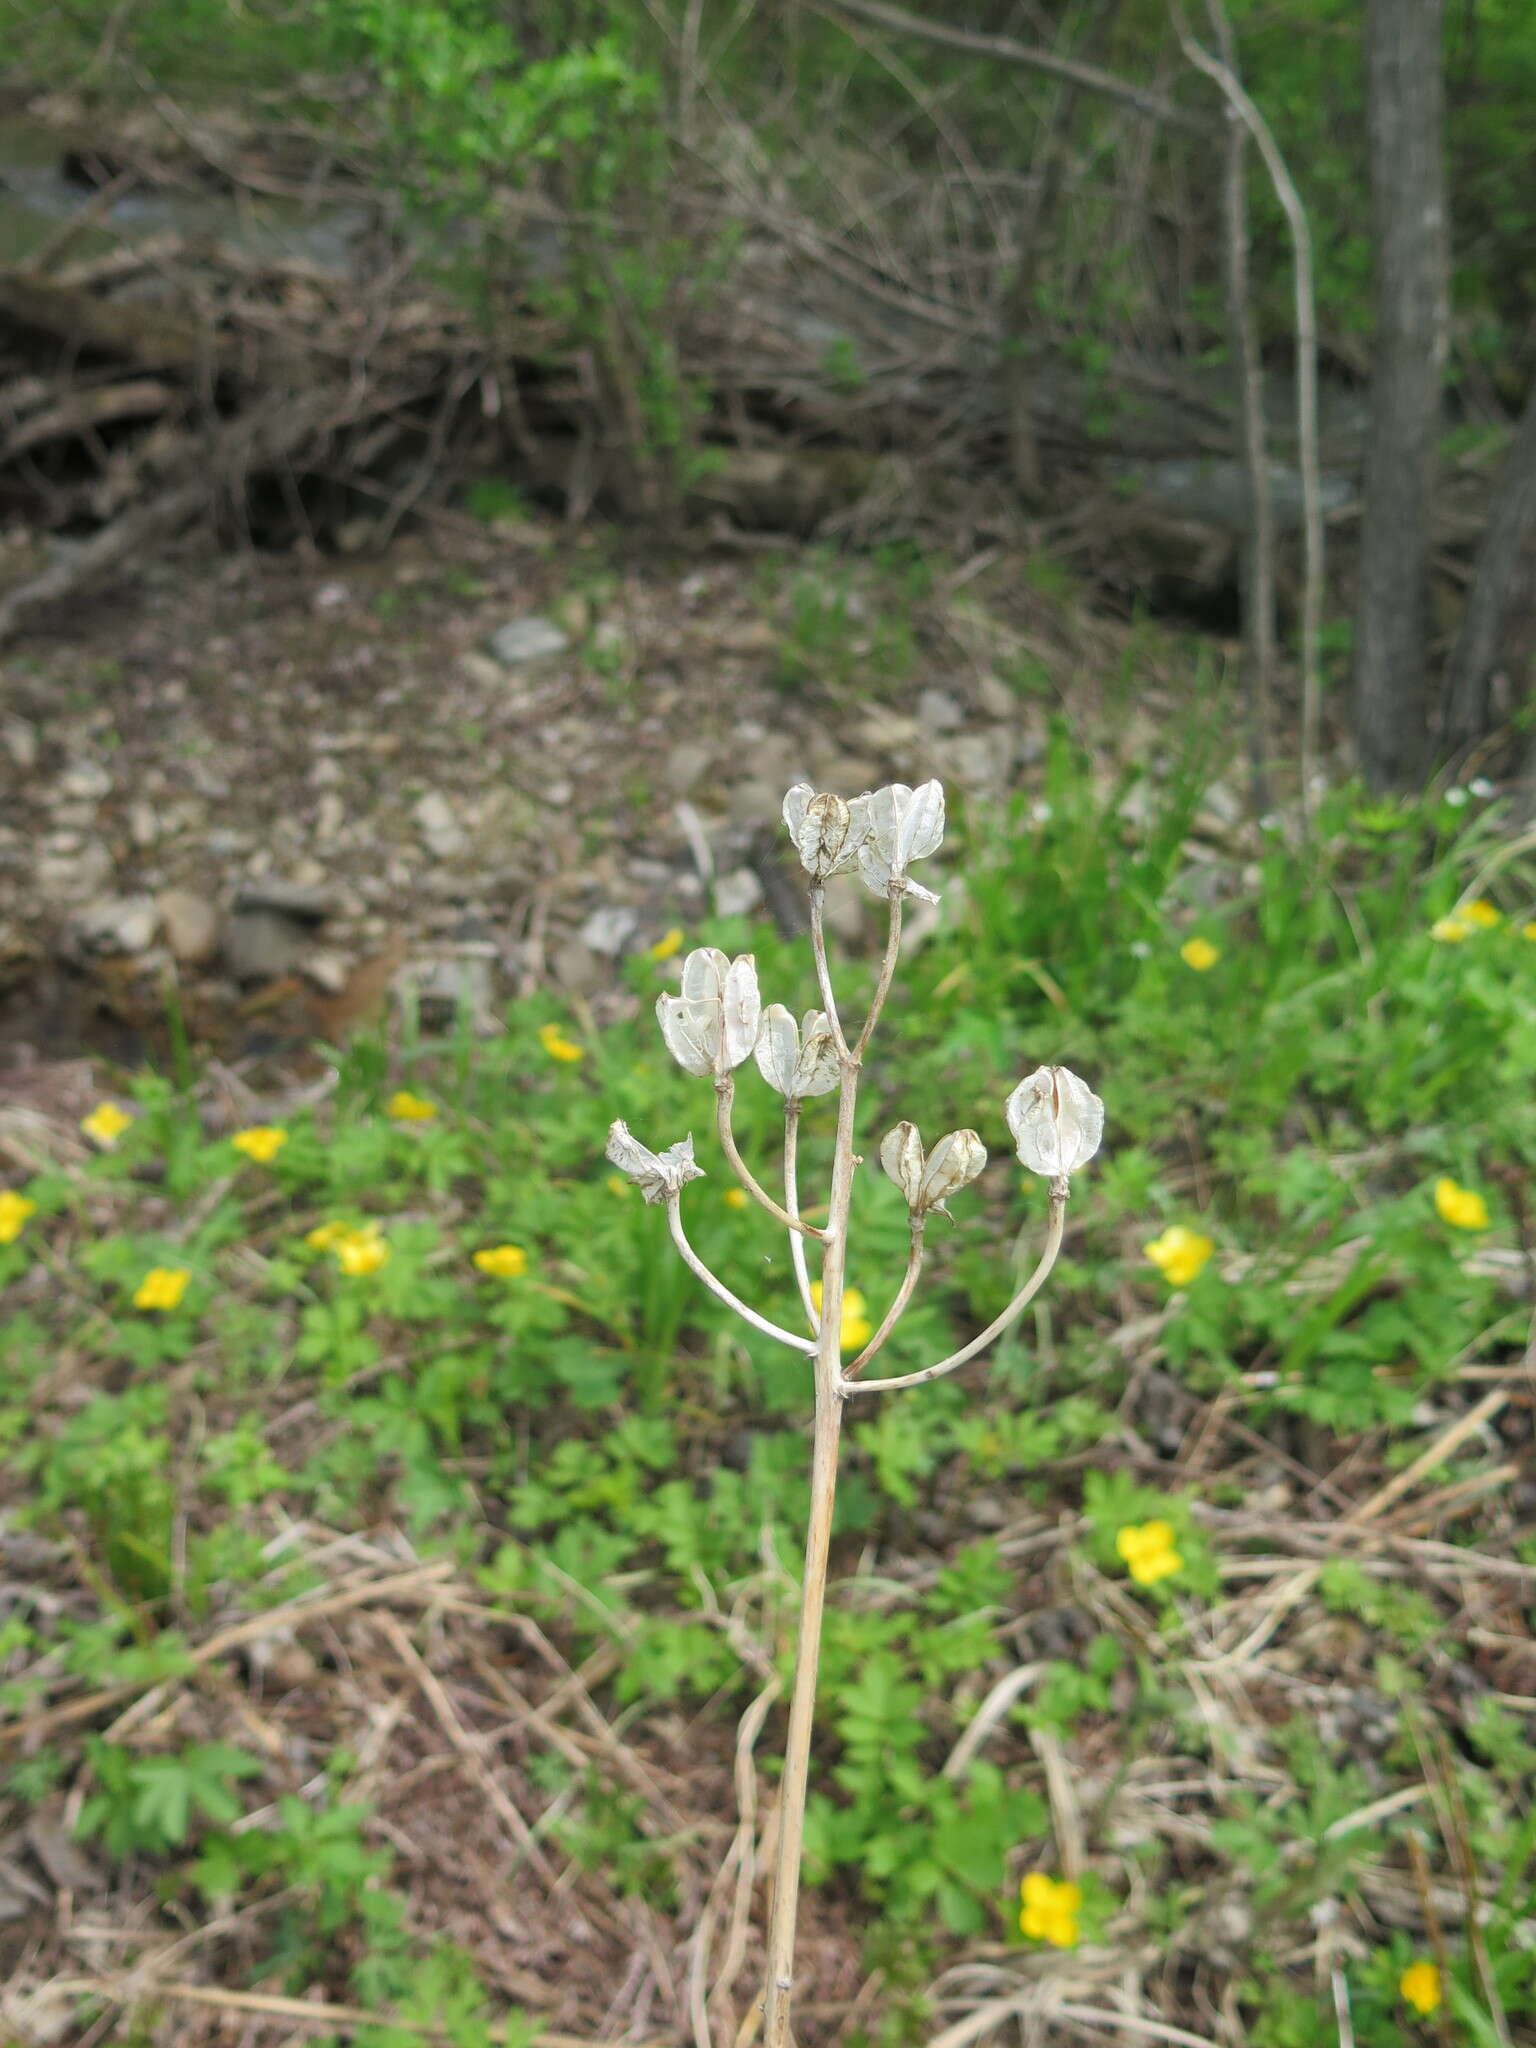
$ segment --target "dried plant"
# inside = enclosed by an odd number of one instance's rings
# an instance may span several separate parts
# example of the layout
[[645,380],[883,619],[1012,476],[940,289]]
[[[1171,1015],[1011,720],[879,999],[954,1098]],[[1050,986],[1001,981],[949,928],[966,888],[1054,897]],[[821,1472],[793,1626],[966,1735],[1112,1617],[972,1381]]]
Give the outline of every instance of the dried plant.
[[[797,1022],[783,1005],[762,1006],[754,959],[705,947],[683,961],[680,993],[658,998],[658,1017],[667,1047],[685,1071],[714,1080],[719,1141],[747,1193],[786,1229],[806,1335],[781,1326],[740,1299],[702,1262],[685,1233],[681,1191],[703,1171],[694,1161],[692,1135],[653,1153],[617,1121],[611,1126],[606,1156],[654,1202],[665,1202],[672,1241],[695,1276],[751,1326],[813,1360],[815,1409],[811,1490],[795,1674],[781,1792],[763,2014],[764,2048],[790,2048],[794,1941],[816,1682],[842,1420],[848,1399],[909,1388],[948,1374],[979,1355],[1009,1328],[1047,1279],[1061,1246],[1071,1175],[1100,1145],[1104,1107],[1081,1079],[1059,1066],[1042,1066],[1022,1080],[1008,1098],[1004,1114],[1022,1163],[1050,1183],[1045,1241],[1035,1269],[1000,1314],[970,1342],[933,1365],[887,1379],[861,1377],[906,1311],[921,1273],[927,1219],[980,1174],[988,1157],[979,1135],[969,1128],[947,1133],[926,1151],[916,1125],[902,1121],[881,1141],[880,1164],[908,1201],[911,1244],[906,1269],[879,1327],[847,1365],[841,1356],[850,1199],[856,1167],[855,1114],[862,1061],[893,982],[907,897],[937,900],[908,875],[910,864],[938,850],[944,831],[944,790],[933,780],[914,790],[899,784],[847,800],[798,785],[785,797],[783,816],[810,881],[811,936],[821,1007]],[[874,995],[861,1027],[851,1039],[840,1017],[829,970],[824,921],[825,884],[852,871],[889,903],[888,937]],[[753,1057],[763,1077],[784,1099],[783,1202],[768,1194],[742,1160],[733,1133],[734,1072]],[[803,1101],[835,1089],[838,1109],[825,1225],[816,1228],[801,1216],[796,1141]],[[807,1242],[820,1254],[819,1288],[810,1279]]]

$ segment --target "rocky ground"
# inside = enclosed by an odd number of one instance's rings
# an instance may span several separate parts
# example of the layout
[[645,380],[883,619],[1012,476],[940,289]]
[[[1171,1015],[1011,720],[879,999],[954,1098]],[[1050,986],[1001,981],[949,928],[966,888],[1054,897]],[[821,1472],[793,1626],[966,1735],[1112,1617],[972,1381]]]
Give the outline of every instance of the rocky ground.
[[[203,1049],[250,1062],[343,1033],[394,987],[441,1019],[462,1002],[483,1028],[507,995],[552,986],[603,1014],[619,958],[710,912],[794,917],[796,896],[778,887],[778,803],[796,778],[851,792],[881,780],[940,775],[960,799],[1028,787],[1053,708],[1107,733],[1121,757],[1152,758],[1168,730],[1170,646],[1092,616],[1002,555],[912,573],[782,552],[634,558],[610,535],[517,519],[489,526],[457,518],[401,540],[384,559],[212,553],[155,566],[90,607],[43,618],[0,669],[0,1068],[88,1053],[126,1062],[163,1056],[177,1016]],[[849,892],[844,937],[856,943],[865,899]]]

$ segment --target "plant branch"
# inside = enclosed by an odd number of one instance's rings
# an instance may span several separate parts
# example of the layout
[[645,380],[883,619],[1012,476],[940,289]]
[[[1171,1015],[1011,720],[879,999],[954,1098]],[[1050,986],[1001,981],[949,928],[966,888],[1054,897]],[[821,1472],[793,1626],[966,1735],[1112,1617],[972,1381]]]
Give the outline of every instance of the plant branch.
[[1153,93],[1089,64],[1001,36],[930,21],[881,0],[810,0],[816,11],[834,18],[844,14],[893,31],[991,59],[1049,73],[1124,104],[1138,112],[1188,131],[1208,133],[1208,125],[1202,118]]
[[827,1234],[814,1226],[807,1224],[776,1201],[760,1184],[742,1159],[734,1137],[731,1120],[735,1089],[734,1077],[727,1075],[716,1079],[717,1129],[721,1144],[732,1167],[747,1192],[770,1214],[794,1233],[821,1239]]
[[924,1241],[925,1215],[913,1215],[910,1220],[911,1235],[908,1262],[900,1287],[884,1318],[869,1342],[860,1353],[844,1370],[844,1380],[851,1379],[881,1350],[909,1303],[921,1272],[924,1255]]
[[842,1027],[831,982],[826,945],[824,919],[824,886],[814,883],[810,892],[811,940],[821,1004],[840,1060],[847,1061],[851,1055]]
[[[799,1099],[792,1099],[786,1103],[784,1147],[784,1173],[785,1205],[790,1216],[798,1222],[800,1217],[797,1177],[797,1145],[801,1106]],[[790,1254],[797,1287],[812,1335],[819,1334],[819,1319],[812,1297],[805,1253],[804,1233],[799,1230],[791,1230],[789,1236]]]
[[889,993],[899,954],[904,897],[904,890],[893,882],[889,906],[887,943],[878,981],[868,1014],[852,1054],[855,1063],[861,1061]]
[[686,1264],[710,1291],[754,1328],[788,1346],[804,1353],[815,1353],[816,1342],[783,1329],[748,1306],[711,1272],[698,1255],[687,1238],[683,1227],[678,1196],[674,1193],[666,1203],[669,1228],[674,1244]]
[[911,1374],[882,1380],[854,1381],[844,1377],[840,1385],[844,1394],[881,1392],[911,1387],[937,1379],[962,1366],[997,1339],[1019,1316],[1047,1279],[1057,1259],[1062,1243],[1068,1184],[1064,1178],[1052,1182],[1048,1228],[1040,1259],[1028,1280],[997,1318],[965,1347],[935,1365]]
[[811,1744],[842,1417],[840,1340],[847,1230],[854,1166],[854,1124],[859,1068],[850,1058],[842,1067],[823,1276],[821,1324],[815,1348],[815,1409],[810,1508],[802,1583],[794,1681],[778,1809],[778,1842],[768,1935],[763,2035],[765,2048],[793,2048],[791,2029],[795,1937]]
[[1187,59],[1216,83],[1234,114],[1253,137],[1287,220],[1293,253],[1298,453],[1303,502],[1304,570],[1300,633],[1303,691],[1300,757],[1302,815],[1311,816],[1311,779],[1317,763],[1321,688],[1318,652],[1324,573],[1324,547],[1318,438],[1317,341],[1311,238],[1304,205],[1269,126],[1228,65],[1211,55],[1193,38],[1175,0],[1172,16]]

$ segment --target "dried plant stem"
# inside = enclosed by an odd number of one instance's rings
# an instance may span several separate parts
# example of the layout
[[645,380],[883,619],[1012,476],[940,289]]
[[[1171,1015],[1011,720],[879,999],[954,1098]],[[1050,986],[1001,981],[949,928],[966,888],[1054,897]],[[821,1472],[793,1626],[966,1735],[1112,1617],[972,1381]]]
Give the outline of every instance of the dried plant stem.
[[[785,1207],[797,1222],[800,1214],[798,1194],[797,1151],[801,1104],[798,1099],[789,1098],[785,1111],[784,1164]],[[791,1260],[803,1308],[813,1335],[819,1332],[820,1322],[811,1293],[803,1233],[792,1229],[789,1239]]]
[[735,1141],[732,1125],[732,1112],[735,1090],[734,1078],[728,1075],[715,1080],[717,1104],[717,1129],[721,1144],[732,1167],[747,1192],[770,1214],[794,1233],[820,1239],[826,1234],[814,1226],[807,1224],[776,1201],[762,1187],[743,1160]]
[[861,1061],[889,993],[899,954],[904,896],[904,886],[893,883],[889,906],[887,943],[878,981],[869,1012],[852,1053],[855,1063]]
[[1047,1280],[1061,1248],[1068,1188],[1066,1179],[1052,1182],[1048,1228],[1041,1257],[1029,1279],[995,1320],[965,1347],[935,1365],[913,1373],[883,1380],[851,1380],[845,1377],[839,1382],[844,1395],[901,1389],[925,1383],[956,1370],[987,1347],[1011,1325]]
[[844,1035],[831,983],[825,936],[824,911],[824,886],[818,883],[812,886],[809,893],[812,947],[820,999],[839,1058],[845,1061],[852,1056]]
[[790,1347],[808,1354],[817,1350],[816,1342],[788,1331],[759,1314],[733,1293],[702,1261],[687,1238],[682,1223],[678,1193],[673,1193],[666,1203],[669,1228],[674,1243],[683,1260],[705,1286],[752,1327]]
[[[811,1742],[842,1415],[840,1341],[845,1275],[846,1234],[854,1169],[854,1122],[859,1068],[850,1056],[842,1064],[822,1285],[821,1322],[815,1349],[815,1407],[810,1504],[797,1641],[797,1658],[778,1808],[778,1844],[767,1948],[767,1977],[764,2002],[764,2048],[793,2048],[790,2027],[796,1923]],[[825,950],[818,944],[818,960],[824,969]]]
[[909,1302],[921,1272],[924,1254],[925,1213],[910,1216],[910,1245],[907,1266],[900,1287],[885,1316],[869,1342],[860,1353],[844,1370],[844,1380],[852,1378],[881,1350]]

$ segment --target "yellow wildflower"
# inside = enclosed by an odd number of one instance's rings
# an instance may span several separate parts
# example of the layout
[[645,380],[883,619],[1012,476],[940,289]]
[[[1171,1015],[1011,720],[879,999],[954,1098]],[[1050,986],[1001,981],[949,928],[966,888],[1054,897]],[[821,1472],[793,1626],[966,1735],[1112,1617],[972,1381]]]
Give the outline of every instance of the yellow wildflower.
[[684,934],[680,928],[672,927],[648,949],[648,956],[652,961],[662,962],[674,957],[682,948],[684,941]]
[[[859,1350],[866,1344],[873,1333],[873,1326],[868,1318],[865,1298],[857,1288],[845,1288],[842,1300],[840,1324],[840,1346],[843,1351]],[[810,1292],[813,1304],[819,1315],[822,1298],[822,1287],[820,1281],[812,1283]]]
[[722,1200],[731,1209],[739,1211],[747,1209],[751,1201],[745,1190],[734,1186],[723,1191]]
[[1459,913],[1438,918],[1430,927],[1430,935],[1433,940],[1442,943],[1460,943],[1473,935],[1475,926]]
[[606,1176],[604,1184],[611,1193],[617,1196],[627,1196],[630,1191],[632,1184],[621,1175],[614,1173]]
[[128,1130],[134,1120],[132,1116],[111,1101],[104,1101],[80,1122],[82,1131],[104,1149],[111,1149],[122,1134]]
[[12,1191],[0,1191],[0,1245],[12,1244],[19,1236],[29,1218],[36,1213],[37,1203]]
[[305,1242],[310,1249],[319,1252],[333,1251],[349,1234],[352,1227],[336,1219],[312,1228],[306,1235]]
[[1437,1212],[1443,1221],[1456,1228],[1471,1230],[1487,1229],[1490,1220],[1486,1200],[1475,1191],[1461,1186],[1451,1177],[1442,1177],[1435,1182],[1434,1199]]
[[1404,1970],[1399,1980],[1399,1995],[1421,2016],[1426,2017],[1437,2011],[1442,2001],[1442,1993],[1440,1972],[1436,1965],[1422,1958],[1414,1962]]
[[439,1112],[435,1104],[407,1090],[400,1090],[393,1094],[385,1104],[385,1112],[392,1119],[404,1122],[424,1122],[434,1120]]
[[236,1133],[230,1139],[232,1147],[256,1163],[265,1164],[270,1162],[288,1141],[288,1133],[280,1127],[266,1126],[254,1126]]
[[1172,1525],[1164,1519],[1153,1519],[1141,1525],[1126,1525],[1118,1531],[1115,1550],[1127,1567],[1129,1575],[1138,1586],[1149,1586],[1183,1569],[1183,1560],[1176,1548]]
[[1021,1885],[1020,1928],[1028,1938],[1042,1941],[1059,1948],[1075,1947],[1079,1940],[1078,1914],[1081,1908],[1081,1890],[1078,1884],[1055,1880],[1040,1871],[1025,1875]]
[[1181,1287],[1191,1284],[1207,1264],[1214,1251],[1213,1239],[1179,1224],[1167,1226],[1159,1237],[1143,1246],[1144,1255],[1159,1269],[1172,1286]]
[[1536,919],[1523,924],[1521,928],[1521,936],[1528,941],[1536,941]]
[[134,1306],[144,1310],[174,1310],[180,1303],[191,1278],[189,1269],[155,1267],[146,1274],[132,1297]]
[[585,1057],[584,1049],[565,1037],[557,1024],[550,1022],[540,1027],[537,1034],[541,1045],[547,1054],[555,1060],[568,1063],[578,1062]]
[[1195,936],[1186,941],[1180,948],[1180,956],[1187,966],[1197,972],[1205,972],[1212,968],[1220,958],[1219,948],[1202,936]]
[[379,1234],[376,1224],[346,1234],[335,1246],[336,1258],[342,1272],[351,1277],[365,1277],[379,1270],[389,1260],[390,1250]]
[[1458,913],[1462,920],[1476,928],[1489,929],[1501,923],[1501,914],[1493,903],[1485,898],[1479,898],[1463,905]]
[[498,1278],[515,1278],[525,1274],[528,1264],[528,1257],[525,1250],[513,1243],[479,1249],[473,1255],[473,1263],[480,1271]]

